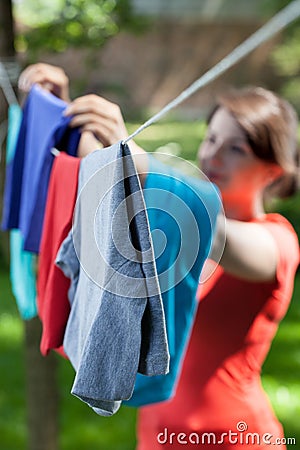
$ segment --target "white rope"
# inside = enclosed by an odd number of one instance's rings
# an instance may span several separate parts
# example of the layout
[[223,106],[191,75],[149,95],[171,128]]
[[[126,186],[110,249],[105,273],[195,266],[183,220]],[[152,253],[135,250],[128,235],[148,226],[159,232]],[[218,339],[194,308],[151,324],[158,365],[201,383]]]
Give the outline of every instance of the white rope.
[[9,105],[14,104],[18,104],[18,100],[14,91],[11,83],[10,78],[4,64],[0,61],[0,85],[2,89],[6,99]]
[[269,39],[292,22],[299,18],[300,14],[300,0],[295,0],[284,8],[265,24],[231,52],[218,63],[199,78],[160,111],[149,119],[122,142],[125,143],[132,139],[148,127],[162,118],[163,116],[183,102],[201,88],[202,88],[214,80],[260,45]]

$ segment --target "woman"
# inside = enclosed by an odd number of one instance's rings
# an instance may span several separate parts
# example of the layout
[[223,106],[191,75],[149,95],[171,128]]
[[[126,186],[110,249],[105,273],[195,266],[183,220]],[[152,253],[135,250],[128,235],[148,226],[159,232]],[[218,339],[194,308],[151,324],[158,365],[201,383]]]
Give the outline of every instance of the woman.
[[[199,151],[199,161],[202,171],[220,188],[226,219],[226,243],[220,264],[213,274],[199,289],[199,306],[175,396],[171,400],[141,408],[138,419],[138,450],[153,450],[161,448],[193,448],[197,445],[207,448],[238,449],[247,448],[258,449],[267,448],[276,441],[276,448],[286,448],[282,441],[283,431],[261,386],[260,371],[280,321],[284,317],[292,295],[294,278],[299,261],[299,249],[297,237],[291,225],[279,214],[265,214],[264,201],[267,195],[289,196],[295,192],[298,180],[297,119],[292,107],[273,93],[262,88],[253,88],[230,93],[220,98],[209,118],[207,136]],[[85,155],[97,147],[94,136],[106,146],[126,137],[127,133],[120,110],[117,106],[94,95],[79,98],[70,104],[67,113],[74,116],[72,126],[80,126],[89,138],[82,151]],[[148,159],[142,148],[130,142],[131,153],[140,155],[136,159],[137,170],[142,174],[148,171]],[[26,70],[21,78],[21,85],[27,86],[36,81],[43,83],[41,72],[47,73],[47,67],[41,66],[35,78],[34,66]],[[50,80],[46,76],[48,89],[59,93],[59,76]],[[224,239],[224,229],[219,227],[214,246],[218,250]]]
[[[284,317],[292,295],[294,275],[299,261],[298,242],[294,231],[289,223],[279,214],[266,214],[263,205],[264,196],[272,190],[282,196],[291,195],[295,189],[298,170],[297,163],[296,116],[290,105],[264,89],[255,88],[235,92],[221,98],[210,116],[207,135],[199,151],[199,159],[203,172],[220,188],[226,217],[226,244],[220,265],[213,275],[199,290],[200,301],[194,326],[175,397],[168,402],[146,407],[140,411],[138,424],[139,450],[166,448],[193,448],[196,442],[207,448],[237,449],[246,448],[260,449],[268,447],[283,436],[282,428],[275,417],[268,400],[261,386],[260,371],[280,321]],[[286,448],[282,443],[275,448]]]

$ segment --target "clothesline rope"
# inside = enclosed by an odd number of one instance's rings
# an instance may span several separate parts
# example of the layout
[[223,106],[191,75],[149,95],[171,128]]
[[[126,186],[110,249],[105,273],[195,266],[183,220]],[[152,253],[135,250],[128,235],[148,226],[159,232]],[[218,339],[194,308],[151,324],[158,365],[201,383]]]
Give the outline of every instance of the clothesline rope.
[[18,100],[12,86],[8,73],[4,64],[0,61],[0,85],[2,89],[6,99],[9,105],[14,104],[18,104]]
[[159,120],[165,115],[195,93],[197,91],[207,85],[218,77],[263,43],[272,37],[292,22],[299,18],[300,14],[300,0],[295,0],[280,11],[264,25],[254,33],[219,62],[205,73],[174,99],[169,103],[160,111],[149,119],[123,141],[123,143],[126,143],[135,137],[148,127]]

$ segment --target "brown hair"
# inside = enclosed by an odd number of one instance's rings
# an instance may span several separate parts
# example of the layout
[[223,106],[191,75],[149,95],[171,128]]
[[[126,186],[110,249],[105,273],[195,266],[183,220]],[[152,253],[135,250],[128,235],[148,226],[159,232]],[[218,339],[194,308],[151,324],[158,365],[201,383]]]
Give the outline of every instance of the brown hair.
[[263,88],[252,87],[238,90],[233,90],[219,97],[216,105],[208,118],[208,124],[218,108],[223,107],[227,109],[234,117],[247,136],[247,139],[254,153],[258,158],[275,163],[282,167],[284,174],[273,183],[268,189],[269,193],[281,197],[287,197],[293,195],[297,190],[299,186],[299,149],[297,143],[297,139],[298,117],[292,105],[272,92]]

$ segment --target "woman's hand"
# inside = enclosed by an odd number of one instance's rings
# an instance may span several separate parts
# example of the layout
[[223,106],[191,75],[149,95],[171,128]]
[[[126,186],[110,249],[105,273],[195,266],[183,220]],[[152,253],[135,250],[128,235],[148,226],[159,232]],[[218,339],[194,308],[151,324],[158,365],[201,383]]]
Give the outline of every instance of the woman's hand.
[[39,84],[43,88],[48,91],[52,93],[56,96],[67,102],[71,101],[70,100],[69,95],[69,80],[66,74],[62,68],[48,64],[44,63],[37,63],[28,66],[20,75],[18,85],[20,90],[27,92],[30,90],[33,84]]
[[126,138],[128,135],[122,114],[119,106],[97,95],[92,94],[78,98],[68,105],[65,114],[69,116],[74,116],[69,124],[74,127],[80,127],[83,132],[87,131],[92,132],[97,139],[106,147]]
[[[107,147],[126,138],[128,134],[121,111],[119,106],[97,95],[92,94],[78,98],[69,104],[64,114],[68,116],[73,116],[70,123],[70,127],[80,127],[83,137],[80,146],[80,156],[84,156],[99,147],[98,141],[105,147]],[[146,152],[133,141],[129,141],[129,146],[135,162],[136,168],[140,176],[142,183],[145,178],[148,167],[148,158]],[[93,135],[94,139],[91,138]]]

